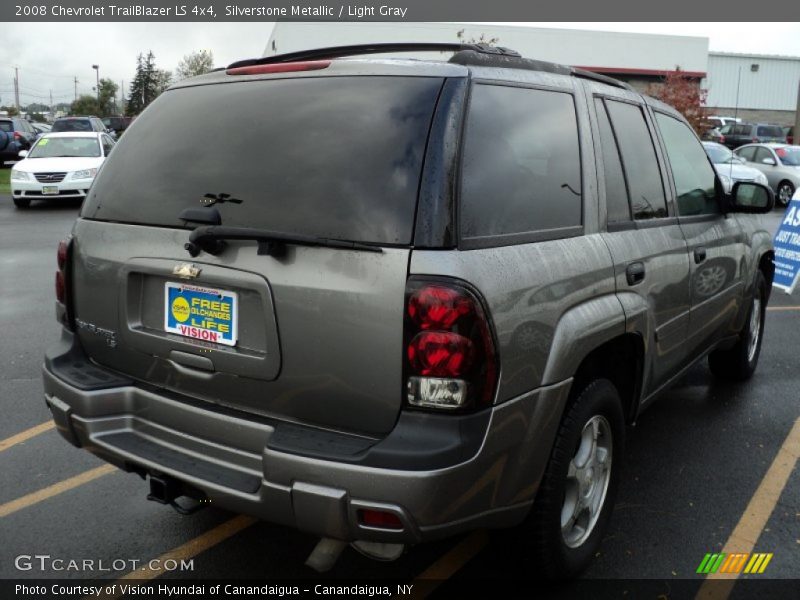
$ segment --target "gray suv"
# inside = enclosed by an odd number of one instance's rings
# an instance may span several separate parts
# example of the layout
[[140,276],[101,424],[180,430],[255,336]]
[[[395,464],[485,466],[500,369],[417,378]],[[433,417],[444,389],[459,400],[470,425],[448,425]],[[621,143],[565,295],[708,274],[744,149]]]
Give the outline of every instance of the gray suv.
[[[325,49],[246,61],[172,86],[133,123],[96,178],[69,239],[59,246],[56,279],[61,340],[47,351],[43,373],[46,400],[61,434],[72,444],[150,480],[150,498],[185,511],[204,501],[361,548],[377,558],[395,557],[403,546],[483,527],[507,529],[546,577],[574,576],[590,562],[607,524],[620,478],[626,426],[689,367],[706,356],[716,377],[748,379],[756,368],[773,271],[771,236],[757,216],[775,203],[769,188],[740,181],[726,194],[696,135],[675,110],[613,79],[482,45],[403,44]],[[345,56],[402,50],[453,51],[448,61],[338,59]],[[171,144],[148,143],[170,131]]]

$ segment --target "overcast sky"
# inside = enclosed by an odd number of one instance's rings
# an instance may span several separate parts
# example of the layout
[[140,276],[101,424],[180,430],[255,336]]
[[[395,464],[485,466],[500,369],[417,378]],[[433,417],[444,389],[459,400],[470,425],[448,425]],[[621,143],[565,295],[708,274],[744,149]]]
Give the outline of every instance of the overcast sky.
[[[51,90],[54,102],[68,102],[74,98],[73,78],[78,77],[78,94],[92,92],[96,76],[91,64],[100,64],[100,77],[110,77],[119,85],[123,80],[126,91],[134,73],[137,53],[153,50],[157,67],[174,71],[182,56],[192,51],[206,49],[212,51],[217,66],[223,66],[238,59],[259,56],[264,52],[273,23],[258,23],[23,23],[5,24],[0,52],[0,104],[13,104],[13,67],[18,65],[22,105],[37,101],[48,104]],[[800,23],[570,23],[530,23],[534,26],[699,36],[709,37],[711,51],[744,52],[800,56]]]

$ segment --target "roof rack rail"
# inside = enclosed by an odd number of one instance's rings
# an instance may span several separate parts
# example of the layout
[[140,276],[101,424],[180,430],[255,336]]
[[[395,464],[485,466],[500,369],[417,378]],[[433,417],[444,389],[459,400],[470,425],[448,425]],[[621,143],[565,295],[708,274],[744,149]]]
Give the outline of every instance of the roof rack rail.
[[361,55],[402,52],[421,52],[425,51],[458,52],[466,50],[471,50],[477,53],[501,56],[520,57],[520,53],[506,48],[491,46],[487,44],[443,43],[411,42],[413,43],[384,43],[349,45],[306,50],[252,59],[241,60],[228,65],[228,69],[247,66],[300,61],[324,60]]
[[577,77],[592,80],[610,85],[631,91],[635,91],[633,87],[626,83],[617,79],[608,76],[583,69],[572,68],[572,74]]
[[227,69],[249,66],[304,61],[325,60],[362,55],[402,52],[455,52],[448,62],[464,65],[524,69],[568,75],[593,80],[624,89],[634,91],[628,84],[607,76],[555,63],[524,58],[514,50],[482,43],[456,43],[413,42],[409,43],[381,43],[340,46],[306,50],[258,58],[241,60],[230,64]]

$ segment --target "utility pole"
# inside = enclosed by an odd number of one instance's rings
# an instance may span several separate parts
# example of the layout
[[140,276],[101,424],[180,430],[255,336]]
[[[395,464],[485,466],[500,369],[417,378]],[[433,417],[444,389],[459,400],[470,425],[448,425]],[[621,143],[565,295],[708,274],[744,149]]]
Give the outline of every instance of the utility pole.
[[78,81],[77,77],[74,77],[74,100],[77,100],[77,87]]
[[125,113],[125,97],[124,84],[124,80],[121,80],[120,92],[121,92],[120,110],[120,114],[124,115]]
[[49,109],[49,118],[54,119],[53,101],[52,94],[52,90],[50,90],[49,93],[50,100]]
[[14,66],[15,73],[14,82],[15,102],[17,110],[20,111],[19,87],[18,67]]

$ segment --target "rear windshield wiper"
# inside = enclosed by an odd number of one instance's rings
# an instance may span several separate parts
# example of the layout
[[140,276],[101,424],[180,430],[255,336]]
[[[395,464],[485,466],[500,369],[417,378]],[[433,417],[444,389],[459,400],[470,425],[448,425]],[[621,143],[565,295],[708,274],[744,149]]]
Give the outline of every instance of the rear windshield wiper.
[[350,241],[293,234],[288,234],[253,228],[217,226],[201,226],[191,232],[188,242],[184,246],[191,256],[195,257],[202,251],[215,255],[219,254],[225,248],[225,240],[254,240],[258,242],[258,254],[279,257],[285,255],[287,244],[292,244],[306,246],[318,246],[342,249],[358,250],[382,253],[381,247]]

